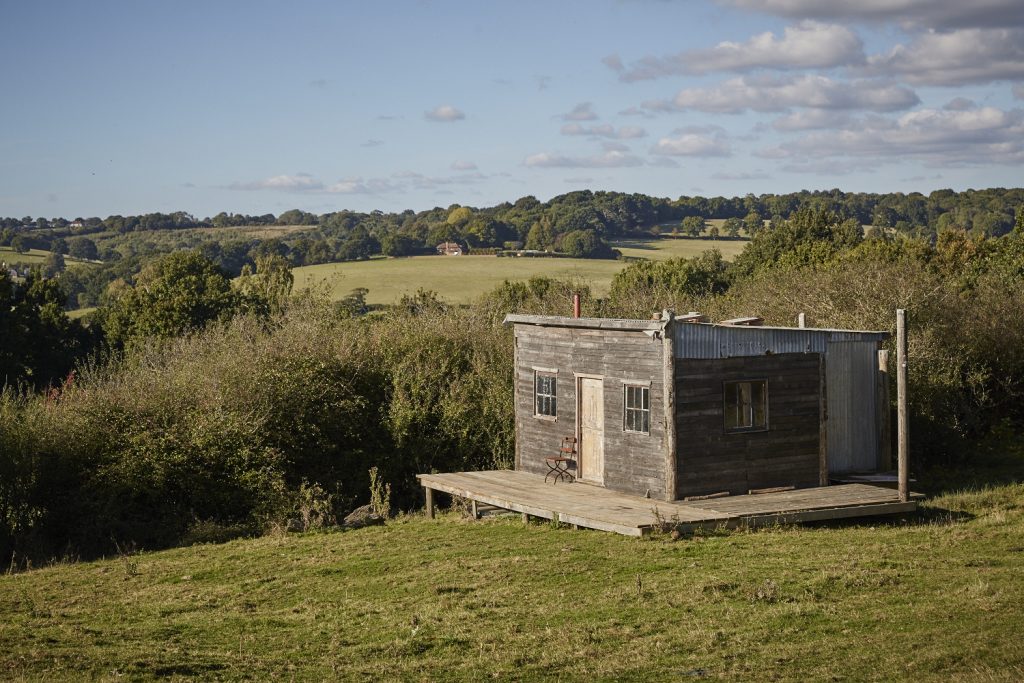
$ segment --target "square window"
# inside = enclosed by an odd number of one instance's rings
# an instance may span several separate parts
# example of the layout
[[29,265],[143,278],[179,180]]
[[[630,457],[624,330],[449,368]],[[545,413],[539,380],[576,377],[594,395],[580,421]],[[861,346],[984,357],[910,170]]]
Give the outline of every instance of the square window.
[[557,413],[557,400],[556,375],[537,372],[535,376],[535,416],[544,416],[555,417]]
[[624,414],[623,418],[624,430],[628,432],[650,433],[650,392],[648,386],[624,385]]
[[747,380],[749,381],[724,382],[724,412],[725,428],[727,432],[767,430],[767,420],[767,380]]

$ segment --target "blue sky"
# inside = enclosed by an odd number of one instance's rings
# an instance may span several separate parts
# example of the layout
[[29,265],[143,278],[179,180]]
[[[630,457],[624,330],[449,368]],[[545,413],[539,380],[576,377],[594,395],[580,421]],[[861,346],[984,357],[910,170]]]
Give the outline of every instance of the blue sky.
[[0,215],[66,217],[185,210],[201,217],[224,211],[257,214],[299,208],[319,213],[343,209],[417,210],[456,203],[481,207],[531,194],[543,199],[574,189],[613,190],[674,197],[684,194],[726,195],[834,188],[874,192],[1019,186],[1024,176],[1024,14],[1018,0],[859,0],[855,9],[829,0],[651,0],[512,2],[41,2],[0,3]]

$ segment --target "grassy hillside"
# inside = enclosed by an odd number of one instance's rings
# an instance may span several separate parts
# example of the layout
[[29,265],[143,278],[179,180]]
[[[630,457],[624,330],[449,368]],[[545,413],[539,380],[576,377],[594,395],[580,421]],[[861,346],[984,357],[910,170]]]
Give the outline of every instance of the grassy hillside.
[[[335,263],[298,268],[293,271],[297,289],[325,282],[333,299],[340,299],[354,289],[362,287],[369,290],[367,301],[374,304],[392,304],[404,294],[413,293],[419,288],[436,291],[446,300],[456,303],[468,303],[507,280],[526,280],[534,276],[575,278],[590,284],[597,295],[607,294],[613,275],[627,265],[625,261],[582,259],[518,258],[499,258],[492,256],[467,256],[455,257],[422,256],[400,259],[375,259],[363,262]],[[631,240],[613,244],[628,256],[661,259],[696,255],[707,249],[719,248],[726,259],[731,259],[743,249],[745,241],[698,239]]]
[[641,540],[506,518],[471,522],[453,513],[431,522],[418,515],[402,517],[382,528],[268,537],[137,555],[0,576],[0,678],[15,680],[199,677],[223,679],[500,680],[805,680],[1020,680],[1024,675],[1024,580],[1024,483],[935,497],[921,514],[909,519],[715,534],[674,542],[662,537]]
[[[10,265],[18,264],[29,265],[29,266],[42,264],[51,253],[48,251],[36,249],[31,249],[24,253],[18,253],[9,247],[0,247],[0,262],[5,262]],[[76,267],[86,265],[93,265],[86,261],[80,261],[76,259],[65,255],[65,262],[67,267]]]

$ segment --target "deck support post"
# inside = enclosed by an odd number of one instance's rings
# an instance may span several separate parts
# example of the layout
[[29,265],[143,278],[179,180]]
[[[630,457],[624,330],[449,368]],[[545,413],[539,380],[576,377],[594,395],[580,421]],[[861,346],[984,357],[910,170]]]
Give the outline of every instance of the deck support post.
[[471,501],[471,512],[473,520],[478,520],[479,518],[478,502],[475,499]]
[[425,487],[425,496],[426,502],[425,504],[427,517],[434,520],[435,516],[434,491],[430,487]]
[[898,414],[898,493],[900,502],[907,502],[909,493],[908,481],[909,477],[908,452],[909,432],[907,403],[907,377],[908,373],[907,356],[907,344],[906,313],[905,309],[897,309],[897,392]]
[[528,524],[529,522],[529,516],[526,512],[522,512],[522,521],[524,525]]

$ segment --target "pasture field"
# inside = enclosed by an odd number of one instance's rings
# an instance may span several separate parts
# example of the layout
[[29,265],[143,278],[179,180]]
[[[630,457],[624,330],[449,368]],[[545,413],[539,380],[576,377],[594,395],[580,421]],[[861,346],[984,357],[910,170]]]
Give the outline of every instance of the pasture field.
[[25,253],[17,253],[10,247],[0,247],[0,262],[5,262],[10,265],[31,265],[42,264],[50,253],[44,250],[32,249]]
[[[329,291],[332,299],[341,299],[356,288],[368,288],[367,302],[373,304],[392,304],[404,294],[413,294],[420,288],[434,291],[447,301],[454,303],[467,303],[492,290],[506,280],[525,280],[537,276],[577,279],[589,284],[597,295],[602,296],[608,293],[612,277],[628,263],[623,260],[541,258],[504,258],[471,255],[458,257],[422,256],[403,258],[376,258],[368,261],[324,264],[293,269],[296,289],[323,284]],[[628,256],[657,259],[696,255],[707,249],[719,248],[728,260],[740,252],[746,241],[691,239],[654,239],[616,242],[614,246]]]
[[[33,265],[42,264],[50,254],[49,251],[34,249],[30,249],[27,253],[19,254],[9,247],[0,247],[0,262],[5,262],[10,265]],[[65,255],[65,263],[67,267],[76,267],[84,265],[92,265],[87,261],[81,261],[69,256]]]
[[276,535],[48,567],[0,576],[0,678],[13,681],[203,679],[230,680],[597,680],[658,681],[702,679],[738,681],[1014,681],[1024,679],[1024,483],[939,494],[914,515],[903,518],[712,533],[672,542],[665,534],[639,539],[503,517],[472,522],[455,510],[430,521],[418,513],[402,515],[380,528]]

